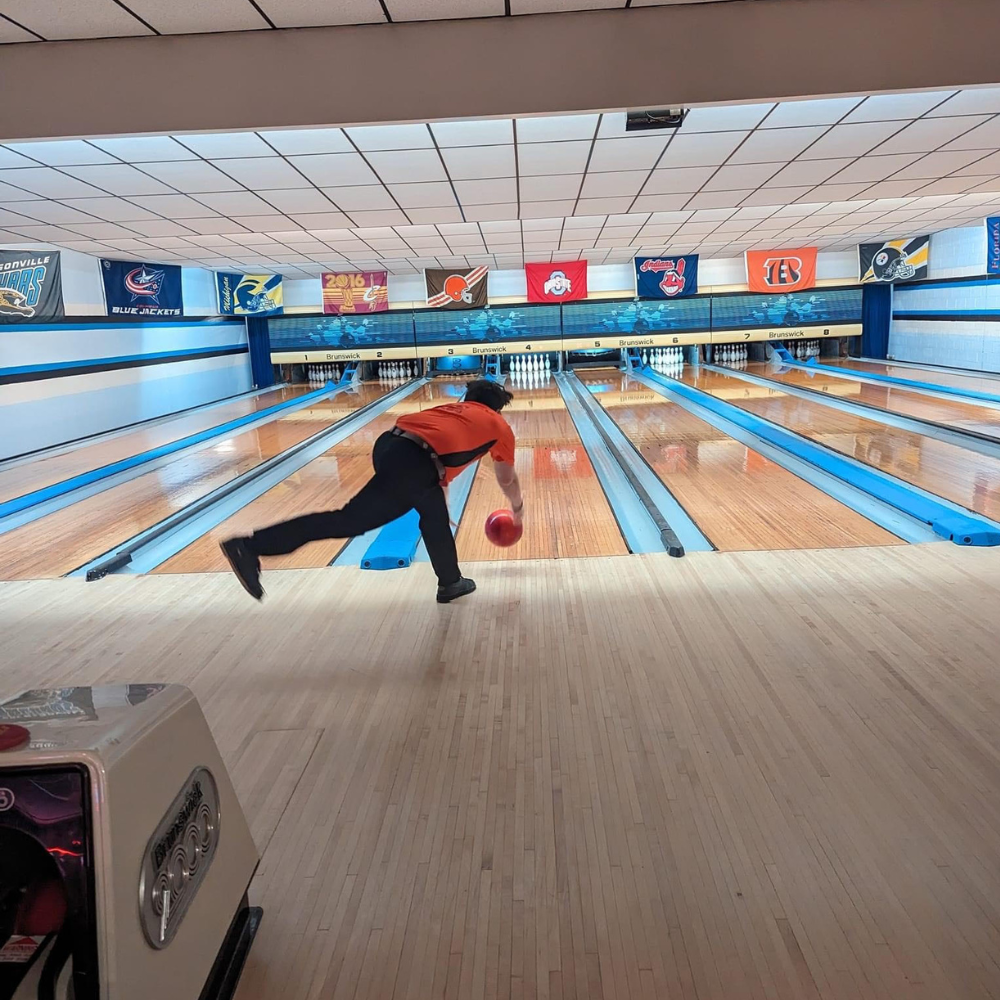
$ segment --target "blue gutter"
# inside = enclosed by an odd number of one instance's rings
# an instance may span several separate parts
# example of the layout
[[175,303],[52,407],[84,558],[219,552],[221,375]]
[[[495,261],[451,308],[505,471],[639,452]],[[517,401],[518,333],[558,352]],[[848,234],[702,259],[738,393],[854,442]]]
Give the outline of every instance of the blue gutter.
[[54,499],[194,446],[212,438],[228,434],[249,424],[263,422],[284,411],[305,406],[314,401],[347,388],[349,382],[342,380],[336,384],[328,383],[324,388],[224,423],[155,448],[143,452],[17,497],[0,504],[0,520]]
[[677,380],[666,378],[647,368],[643,373],[648,380],[665,386],[678,395],[724,418],[784,451],[813,465],[856,488],[930,526],[936,534],[960,545],[989,546],[1000,545],[1000,525],[975,515],[887,474],[857,462],[771,422]]
[[940,395],[977,400],[1000,406],[1000,396],[973,390],[964,390],[936,384],[904,379],[893,376],[819,364],[813,359],[805,363],[797,362],[785,348],[779,347],[774,350],[784,365],[815,372],[819,371],[842,378],[877,382],[895,385],[901,388],[935,393]]

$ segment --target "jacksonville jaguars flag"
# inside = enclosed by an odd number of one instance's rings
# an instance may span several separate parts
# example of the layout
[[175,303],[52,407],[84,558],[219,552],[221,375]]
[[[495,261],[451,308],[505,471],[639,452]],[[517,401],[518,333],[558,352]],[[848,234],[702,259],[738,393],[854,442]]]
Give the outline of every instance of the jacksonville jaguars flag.
[[29,250],[0,250],[0,324],[11,324],[41,322],[64,317],[64,309],[61,282],[61,259],[60,252]]
[[181,267],[174,265],[164,265],[102,259],[100,263],[104,287],[107,316],[178,317],[183,315]]
[[928,275],[929,261],[930,235],[881,243],[863,244],[859,246],[859,259],[860,281],[864,283],[890,283],[925,279]]
[[219,312],[224,315],[251,316],[267,316],[283,314],[283,284],[281,275],[236,274],[216,272]]
[[636,292],[640,299],[671,299],[692,296],[698,293],[698,274],[699,258],[697,254],[684,256],[642,257],[635,258]]

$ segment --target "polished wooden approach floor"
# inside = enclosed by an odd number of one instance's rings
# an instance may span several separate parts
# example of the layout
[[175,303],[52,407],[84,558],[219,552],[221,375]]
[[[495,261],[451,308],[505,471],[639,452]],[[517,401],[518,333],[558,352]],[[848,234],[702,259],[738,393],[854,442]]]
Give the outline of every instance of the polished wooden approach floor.
[[250,895],[266,912],[237,1000],[558,1000],[750,1000],[985,1000],[1000,994],[1000,678],[997,668],[1000,555],[939,544],[858,550],[584,559],[469,566],[481,589],[455,606],[436,606],[429,566],[378,575],[348,568],[274,573],[267,602],[259,607],[223,574],[0,584],[4,696],[29,687],[123,681],[178,681],[197,692],[235,780],[263,857]]

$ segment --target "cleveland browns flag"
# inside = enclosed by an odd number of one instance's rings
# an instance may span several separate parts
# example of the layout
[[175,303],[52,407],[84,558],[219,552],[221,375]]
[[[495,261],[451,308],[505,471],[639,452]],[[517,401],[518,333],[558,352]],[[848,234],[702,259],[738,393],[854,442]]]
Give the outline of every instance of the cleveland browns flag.
[[872,244],[859,245],[859,261],[860,279],[862,283],[887,283],[925,279],[928,275],[930,235]]
[[525,267],[527,282],[527,301],[534,303],[551,303],[581,300],[587,298],[587,260],[559,263],[527,263]]
[[787,292],[812,288],[816,285],[817,247],[808,247],[790,250],[762,251],[746,251],[747,282],[751,292]]
[[324,314],[359,314],[388,311],[387,271],[383,271],[322,273],[322,297]]
[[664,299],[685,297],[697,294],[699,258],[697,254],[684,256],[640,257],[634,260],[637,297],[645,299]]
[[485,307],[488,301],[487,288],[487,280],[488,268],[484,265],[475,268],[449,269],[441,268],[424,270],[427,301],[429,307],[451,309],[468,309]]

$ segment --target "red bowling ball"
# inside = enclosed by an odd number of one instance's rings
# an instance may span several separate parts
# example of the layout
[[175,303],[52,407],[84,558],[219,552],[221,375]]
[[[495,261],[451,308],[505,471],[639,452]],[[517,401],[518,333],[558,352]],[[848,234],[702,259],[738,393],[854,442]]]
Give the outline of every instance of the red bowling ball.
[[521,538],[523,531],[522,525],[515,522],[513,514],[510,510],[502,509],[493,512],[489,515],[485,523],[485,533],[490,542],[499,547],[508,547],[513,545]]

